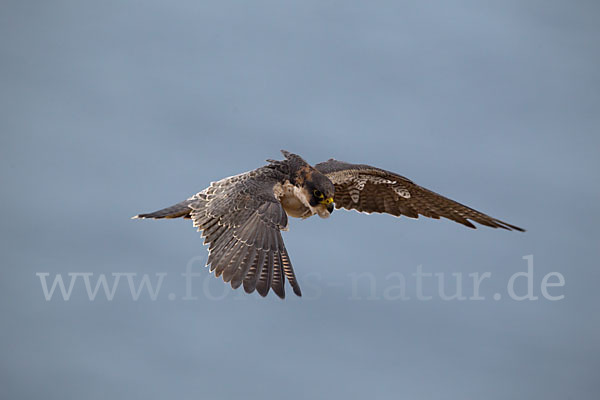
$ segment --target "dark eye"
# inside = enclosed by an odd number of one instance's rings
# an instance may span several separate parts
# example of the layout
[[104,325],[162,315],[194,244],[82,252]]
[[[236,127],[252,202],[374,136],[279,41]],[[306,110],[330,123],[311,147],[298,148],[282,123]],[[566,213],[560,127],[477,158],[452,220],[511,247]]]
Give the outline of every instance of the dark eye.
[[315,197],[319,198],[323,198],[324,197],[322,193],[319,190],[315,189],[313,193]]

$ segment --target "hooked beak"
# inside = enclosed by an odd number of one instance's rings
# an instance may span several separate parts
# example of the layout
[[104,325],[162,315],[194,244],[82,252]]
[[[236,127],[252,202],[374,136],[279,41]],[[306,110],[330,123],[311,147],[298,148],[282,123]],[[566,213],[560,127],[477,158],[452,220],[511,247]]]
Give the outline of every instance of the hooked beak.
[[330,197],[324,200],[320,203],[325,205],[327,210],[329,213],[330,214],[333,212],[334,208],[334,201],[332,197]]

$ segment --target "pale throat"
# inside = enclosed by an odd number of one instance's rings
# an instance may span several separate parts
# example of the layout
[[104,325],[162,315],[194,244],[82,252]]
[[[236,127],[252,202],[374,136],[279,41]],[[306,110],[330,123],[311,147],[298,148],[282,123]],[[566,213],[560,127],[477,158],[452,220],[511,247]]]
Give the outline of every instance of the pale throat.
[[303,188],[298,187],[287,181],[283,184],[279,184],[274,187],[274,193],[281,203],[288,216],[298,218],[306,218],[316,214],[323,218],[329,217],[329,213],[324,205],[320,204],[314,207],[310,205],[310,194]]

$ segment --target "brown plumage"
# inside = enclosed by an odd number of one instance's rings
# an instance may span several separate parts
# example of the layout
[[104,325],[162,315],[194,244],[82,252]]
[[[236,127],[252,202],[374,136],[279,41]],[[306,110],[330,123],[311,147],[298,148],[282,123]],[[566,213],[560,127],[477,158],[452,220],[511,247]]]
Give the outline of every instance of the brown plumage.
[[404,215],[415,219],[420,215],[436,219],[443,217],[462,224],[471,228],[477,228],[469,220],[490,227],[510,230],[525,231],[518,227],[494,218],[422,187],[408,179],[392,172],[367,165],[359,164],[351,164],[331,159],[325,162],[314,165],[316,169],[328,177],[335,184],[335,208],[346,208],[368,213],[387,213],[397,216]]
[[326,219],[334,208],[346,208],[368,213],[388,213],[392,215],[416,218],[420,215],[437,219],[444,217],[475,229],[472,221],[494,228],[523,231],[523,229],[494,218],[428,190],[397,174],[367,165],[346,163],[331,159],[312,167],[298,155],[283,151],[284,161],[268,160],[270,164],[248,172],[214,182],[207,188],[193,196],[170,207],[151,213],[138,215],[133,218],[185,218],[192,219],[195,227],[201,231],[209,250],[207,265],[214,274],[230,284],[234,289],[243,285],[245,291],[249,293],[256,291],[262,296],[266,296],[271,288],[281,298],[285,298],[285,279],[289,282],[295,294],[301,297],[301,291],[280,231],[287,229],[288,215],[303,218],[316,214]]

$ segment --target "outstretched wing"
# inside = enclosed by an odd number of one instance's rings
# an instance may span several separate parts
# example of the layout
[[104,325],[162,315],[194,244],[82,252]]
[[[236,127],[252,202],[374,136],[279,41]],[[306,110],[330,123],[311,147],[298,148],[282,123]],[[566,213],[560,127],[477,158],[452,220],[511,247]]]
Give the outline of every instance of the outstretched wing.
[[295,294],[301,297],[301,291],[297,281],[280,231],[287,228],[287,215],[273,192],[274,185],[280,180],[275,170],[264,167],[259,169],[211,183],[210,187],[184,201],[166,209],[152,213],[139,215],[134,218],[173,218],[178,217],[191,218],[209,246],[209,254],[207,266],[235,289],[243,284],[245,291],[249,293],[256,291],[262,296],[266,296],[271,288],[281,298],[285,297],[285,277],[289,282]]
[[210,187],[197,195],[198,201],[188,205],[192,209],[191,217],[209,245],[209,256],[207,264],[217,277],[222,275],[224,282],[230,282],[234,289],[239,287],[242,283],[246,292],[250,293],[257,290],[260,295],[266,296],[270,288],[281,298],[285,298],[284,281],[286,276],[296,295],[301,296],[300,288],[297,281],[280,231],[287,228],[287,216],[280,203],[273,193],[273,188],[279,181],[269,168],[260,169],[212,183]]
[[387,213],[397,216],[404,215],[415,219],[420,215],[437,219],[444,217],[475,229],[470,220],[489,227],[523,231],[523,229],[491,217],[422,187],[408,179],[395,173],[367,165],[357,164],[351,164],[332,159],[318,164],[314,167],[328,177],[335,184],[335,194],[334,199],[336,208],[354,209],[358,211],[369,213]]

